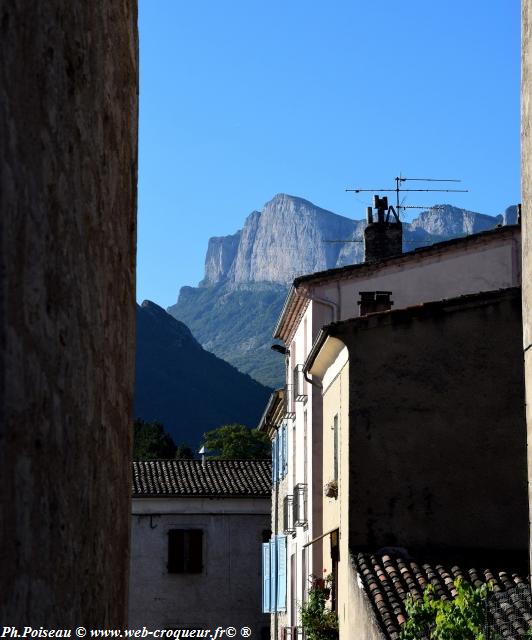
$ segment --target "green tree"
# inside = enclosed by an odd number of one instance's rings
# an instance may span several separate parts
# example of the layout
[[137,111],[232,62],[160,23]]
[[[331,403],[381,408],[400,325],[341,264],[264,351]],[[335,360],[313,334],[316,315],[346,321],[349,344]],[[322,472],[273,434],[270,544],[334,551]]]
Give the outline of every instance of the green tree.
[[136,419],[134,425],[133,460],[169,459],[174,458],[176,451],[176,446],[170,435],[166,433],[162,424],[156,421],[152,422],[148,422],[141,419]]
[[401,631],[401,640],[417,640],[421,638],[428,638],[432,640],[485,640],[483,629],[486,602],[489,592],[493,589],[489,583],[476,588],[458,578],[454,583],[457,594],[452,600],[444,600],[436,596],[434,585],[428,585],[423,594],[423,598],[416,600],[409,596],[406,603],[408,618]]
[[205,448],[207,457],[211,459],[262,459],[269,458],[271,454],[271,444],[268,437],[263,433],[240,424],[227,424],[203,434],[202,444]]
[[191,447],[190,447],[184,443],[182,443],[177,446],[175,453],[175,459],[189,460],[194,459],[194,453]]

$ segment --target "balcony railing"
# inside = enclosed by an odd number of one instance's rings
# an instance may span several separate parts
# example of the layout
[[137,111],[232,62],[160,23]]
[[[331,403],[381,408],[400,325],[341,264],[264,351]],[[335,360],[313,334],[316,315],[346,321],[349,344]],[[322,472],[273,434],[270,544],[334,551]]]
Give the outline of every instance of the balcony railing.
[[288,419],[293,419],[295,416],[295,407],[294,400],[293,385],[287,384],[285,387],[284,401],[285,417]]
[[307,383],[304,377],[303,366],[304,365],[300,364],[295,366],[293,371],[294,397],[295,401],[300,402],[306,401],[307,397]]
[[293,506],[294,504],[294,526],[303,526],[307,524],[307,484],[301,483],[294,486]]
[[283,530],[285,534],[295,533],[293,499],[293,495],[286,495],[283,501]]

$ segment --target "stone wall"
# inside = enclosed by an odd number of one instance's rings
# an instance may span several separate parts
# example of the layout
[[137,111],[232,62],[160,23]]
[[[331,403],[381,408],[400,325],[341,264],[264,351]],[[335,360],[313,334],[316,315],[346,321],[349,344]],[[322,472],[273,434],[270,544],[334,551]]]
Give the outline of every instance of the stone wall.
[[[532,97],[532,0],[522,0],[522,55],[521,118],[521,195],[522,203],[523,277],[523,339],[525,366],[527,419],[528,431],[528,441],[532,441],[532,351],[530,347],[532,343],[532,138],[531,133]],[[529,502],[532,506],[532,470],[532,449],[529,445],[528,450],[529,486]]]
[[136,0],[50,1],[11,0],[0,4],[0,552],[0,620],[7,625],[118,626],[125,623],[129,534],[130,460],[134,350],[138,69]]

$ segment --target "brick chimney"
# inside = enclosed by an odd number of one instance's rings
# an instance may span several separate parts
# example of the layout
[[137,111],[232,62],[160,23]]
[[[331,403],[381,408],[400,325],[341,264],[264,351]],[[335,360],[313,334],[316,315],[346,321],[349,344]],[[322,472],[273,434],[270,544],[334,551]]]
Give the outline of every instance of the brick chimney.
[[[367,225],[364,232],[365,262],[375,262],[388,257],[402,253],[402,225],[394,208],[388,205],[388,201],[387,197],[380,198],[377,194],[374,198],[374,206],[367,208]],[[374,222],[373,211],[373,207],[377,212],[377,220]],[[390,214],[393,214],[393,219],[390,221]]]

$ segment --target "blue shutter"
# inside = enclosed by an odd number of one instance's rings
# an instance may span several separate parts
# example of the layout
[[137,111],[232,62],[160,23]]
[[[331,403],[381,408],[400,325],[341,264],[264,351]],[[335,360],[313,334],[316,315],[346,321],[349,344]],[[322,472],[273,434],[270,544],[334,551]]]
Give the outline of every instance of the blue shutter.
[[272,484],[275,485],[278,479],[277,472],[277,434],[272,442]]
[[269,543],[270,569],[270,611],[272,612],[276,611],[277,580],[277,571],[276,567],[277,563],[276,548],[276,541],[273,537]]
[[270,583],[271,579],[270,556],[270,543],[262,543],[262,570],[263,580],[262,603],[262,613],[269,613],[272,611],[270,601],[271,593]]
[[[283,476],[286,476],[288,471],[288,427],[286,423],[283,426],[284,435],[283,442]],[[295,460],[294,463],[295,465]]]
[[287,552],[286,537],[282,536],[278,536],[276,540],[277,552],[277,611],[286,610],[287,582],[286,570],[287,566]]

